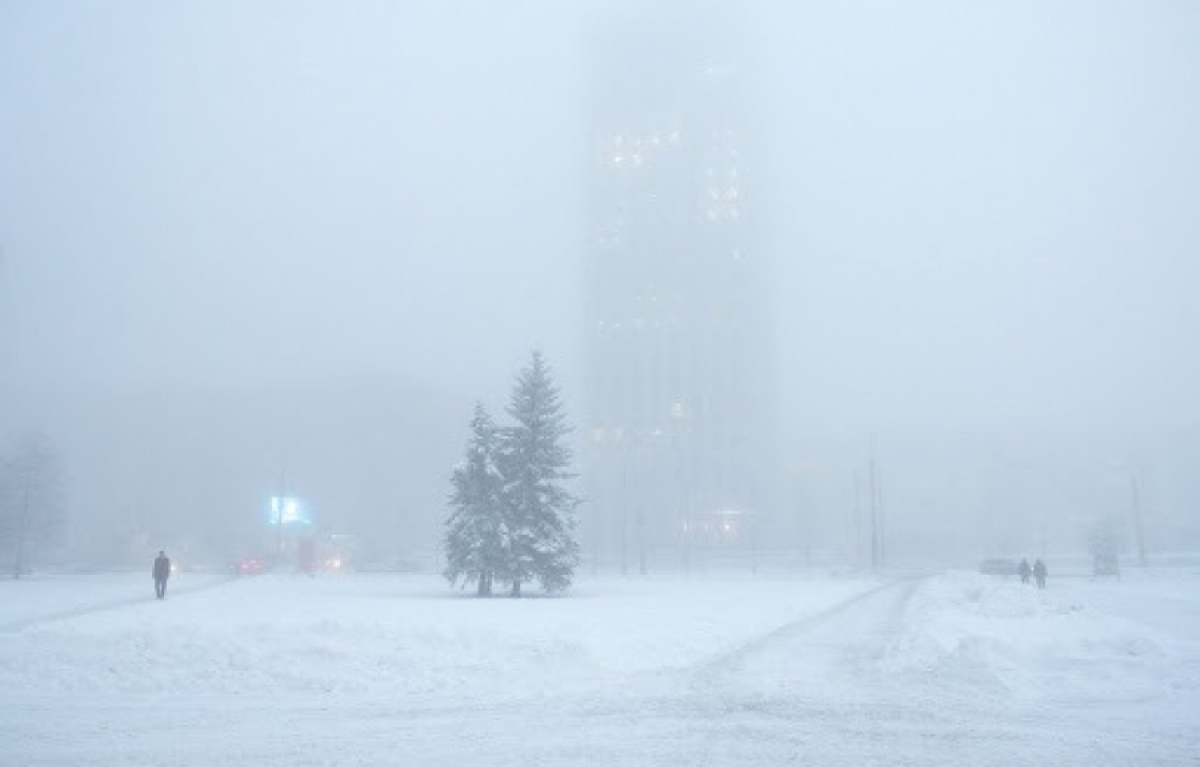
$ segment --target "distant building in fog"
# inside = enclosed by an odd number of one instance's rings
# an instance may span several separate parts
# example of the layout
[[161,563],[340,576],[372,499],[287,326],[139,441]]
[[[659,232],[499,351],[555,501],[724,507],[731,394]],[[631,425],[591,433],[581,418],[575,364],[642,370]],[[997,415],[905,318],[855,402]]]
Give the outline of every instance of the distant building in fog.
[[586,287],[587,368],[585,552],[630,570],[646,566],[646,559],[685,563],[692,552],[724,548],[748,550],[763,544],[776,470],[773,446],[773,339],[762,253],[752,236],[755,212],[745,153],[745,112],[738,77],[718,23],[698,33],[693,18],[658,27],[629,25],[613,30],[596,45],[593,76]]

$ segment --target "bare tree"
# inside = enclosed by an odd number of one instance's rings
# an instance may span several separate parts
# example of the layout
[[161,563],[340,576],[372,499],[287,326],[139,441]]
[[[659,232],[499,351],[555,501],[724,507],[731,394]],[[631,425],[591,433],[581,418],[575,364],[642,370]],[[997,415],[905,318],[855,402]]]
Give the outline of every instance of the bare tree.
[[17,579],[29,572],[40,555],[59,541],[64,527],[63,477],[58,457],[50,441],[42,435],[33,435],[24,439],[13,454],[0,467],[0,550],[11,568],[12,578]]

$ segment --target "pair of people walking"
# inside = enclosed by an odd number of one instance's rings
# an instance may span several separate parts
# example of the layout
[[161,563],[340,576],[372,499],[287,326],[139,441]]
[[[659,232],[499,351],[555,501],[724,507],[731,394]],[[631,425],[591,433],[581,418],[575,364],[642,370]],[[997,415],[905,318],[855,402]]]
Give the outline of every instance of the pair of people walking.
[[164,551],[160,550],[159,554],[155,559],[153,564],[152,573],[155,585],[156,599],[165,599],[167,583],[171,573],[171,564],[170,559],[166,556]]
[[1022,559],[1018,567],[1018,572],[1022,583],[1029,583],[1031,575],[1034,578],[1039,589],[1044,589],[1047,575],[1047,569],[1043,561],[1037,558],[1032,568],[1026,559]]

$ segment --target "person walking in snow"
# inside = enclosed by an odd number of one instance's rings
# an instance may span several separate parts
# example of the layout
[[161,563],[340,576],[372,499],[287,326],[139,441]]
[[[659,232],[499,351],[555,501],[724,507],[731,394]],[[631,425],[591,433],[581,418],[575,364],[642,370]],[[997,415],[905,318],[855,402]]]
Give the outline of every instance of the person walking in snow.
[[1021,582],[1025,584],[1029,582],[1032,571],[1027,559],[1023,558],[1020,563],[1017,569]]
[[166,557],[165,552],[161,550],[153,562],[152,575],[155,583],[156,599],[164,599],[168,580],[171,570],[171,564],[169,558]]
[[1047,568],[1040,558],[1035,561],[1033,568],[1033,573],[1039,589],[1044,589],[1047,575]]

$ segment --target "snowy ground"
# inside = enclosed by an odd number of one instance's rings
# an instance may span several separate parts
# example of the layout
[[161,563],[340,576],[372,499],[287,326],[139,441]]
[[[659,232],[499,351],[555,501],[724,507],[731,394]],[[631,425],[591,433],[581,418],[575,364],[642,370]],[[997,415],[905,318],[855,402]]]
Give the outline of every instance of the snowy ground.
[[238,581],[188,574],[175,578],[167,601],[155,601],[147,575],[84,576],[0,583],[0,765],[323,765],[346,764],[481,765],[647,764],[1180,765],[1200,763],[1200,573],[1152,571],[1113,581],[1053,579],[1047,592],[966,572],[896,579],[718,576],[648,579],[585,578],[567,598],[481,601],[459,595],[429,576],[262,577]]

